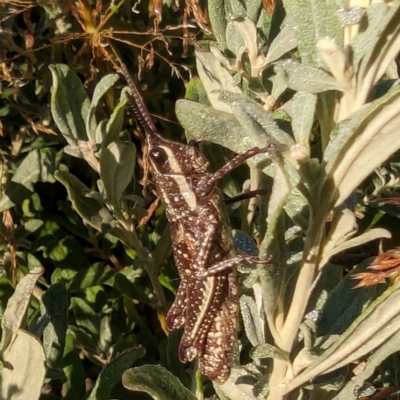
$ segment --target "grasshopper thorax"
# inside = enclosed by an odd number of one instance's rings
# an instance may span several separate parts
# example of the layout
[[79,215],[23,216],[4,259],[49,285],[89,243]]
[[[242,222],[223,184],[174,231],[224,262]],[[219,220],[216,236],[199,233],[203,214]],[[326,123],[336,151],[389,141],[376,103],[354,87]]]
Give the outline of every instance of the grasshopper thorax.
[[207,160],[195,145],[178,143],[170,141],[152,133],[146,135],[146,139],[148,147],[148,154],[152,176],[159,195],[166,206],[169,219],[176,220],[190,212],[195,212],[198,207],[200,200],[197,191],[197,187],[201,181],[206,180],[209,175],[208,168],[209,164]]
[[195,145],[185,144],[174,142],[160,137],[153,134],[146,134],[149,158],[153,174],[174,175],[190,176],[197,175],[208,175],[208,168],[209,164],[207,160]]

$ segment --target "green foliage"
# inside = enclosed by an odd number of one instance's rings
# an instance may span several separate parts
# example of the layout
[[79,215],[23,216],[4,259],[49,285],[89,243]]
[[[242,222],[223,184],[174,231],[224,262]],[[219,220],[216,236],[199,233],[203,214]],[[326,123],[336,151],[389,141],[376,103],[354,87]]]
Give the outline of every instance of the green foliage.
[[176,377],[175,377],[163,367],[155,365],[145,365],[125,371],[122,378],[125,387],[131,390],[147,392],[154,400],[166,400],[170,399],[185,400],[193,400],[197,398],[187,389],[183,387]]
[[[400,4],[375,3],[366,9],[338,9],[333,1],[286,0],[275,4],[274,14],[266,13],[260,0],[208,0],[208,8],[215,41],[198,39],[196,49],[183,56],[181,17],[166,3],[156,36],[147,12],[150,3],[116,2],[10,2],[0,6],[1,42],[4,48],[0,126],[2,146],[2,182],[0,238],[2,265],[0,280],[1,343],[0,397],[18,399],[203,399],[216,393],[221,399],[354,399],[377,388],[398,387],[399,284],[391,280],[376,286],[355,289],[354,273],[364,272],[377,251],[376,240],[398,236],[398,207],[384,199],[398,197],[400,97],[396,56],[400,53]],[[169,230],[162,210],[150,190],[143,187],[147,172],[140,143],[126,117],[127,91],[117,75],[119,53],[133,72],[138,65],[146,103],[157,116],[164,136],[180,141],[180,130],[166,121],[176,115],[188,139],[211,142],[237,153],[274,143],[272,155],[260,154],[220,183],[225,193],[239,194],[242,187],[268,187],[270,198],[234,204],[229,209],[237,243],[257,239],[259,255],[274,254],[273,265],[239,269],[243,288],[240,299],[242,327],[239,337],[242,345],[227,383],[212,386],[196,373],[196,365],[182,365],[178,359],[179,333],[166,334],[164,319],[177,287],[177,274],[172,263]],[[228,155],[223,149],[205,145],[203,150],[216,169]],[[195,67],[198,75],[187,83],[186,99],[175,101],[184,94],[179,79]]]
[[[244,18],[220,24],[226,30],[225,41],[221,40],[210,52],[196,52],[198,72],[213,107],[182,100],[177,103],[177,116],[190,139],[211,141],[241,153],[253,147],[264,147],[269,141],[275,144],[276,154],[254,157],[255,164],[274,179],[266,219],[259,219],[259,229],[266,232],[260,247],[260,254],[272,253],[276,256],[273,268],[258,267],[244,282],[254,290],[254,301],[245,294],[240,301],[246,335],[255,349],[249,354],[256,360],[246,368],[262,370],[266,363],[260,364],[259,359],[269,358],[269,399],[307,398],[309,391],[318,397],[357,398],[355,382],[337,379],[337,386],[331,386],[332,373],[340,377],[341,369],[377,351],[381,355],[368,361],[377,367],[382,360],[394,352],[394,347],[387,345],[385,356],[379,351],[384,343],[395,343],[393,319],[397,312],[391,295],[397,292],[397,285],[384,290],[353,290],[354,283],[349,276],[331,286],[327,296],[320,297],[330,286],[317,284],[332,257],[347,250],[390,235],[388,231],[379,227],[359,231],[354,208],[348,208],[347,201],[371,174],[400,148],[397,127],[399,123],[399,88],[396,82],[382,95],[374,99],[367,98],[399,50],[400,40],[386,41],[382,38],[397,34],[398,25],[391,22],[399,15],[400,7],[397,3],[390,9],[381,4],[371,7],[361,20],[370,31],[370,41],[362,32],[363,44],[361,48],[358,35],[348,44],[355,47],[354,52],[366,56],[352,63],[341,48],[342,32],[332,2],[288,1],[284,3],[286,16],[282,30],[271,43],[266,58],[261,51],[263,44],[257,41],[255,20]],[[320,317],[307,322],[311,295],[315,300]],[[232,395],[227,382],[220,388],[229,399],[241,398]],[[314,380],[319,384],[297,391],[306,383]],[[255,94],[264,99],[264,107],[252,99]],[[218,50],[229,49],[235,56],[230,58]],[[265,333],[266,320],[273,342]],[[383,9],[378,31],[375,22]],[[296,47],[298,51],[292,57],[287,53]],[[238,85],[232,90],[233,74]],[[331,344],[321,348],[321,339]],[[321,106],[325,108],[324,113],[316,113]],[[250,87],[262,88],[249,93]],[[315,129],[315,119],[319,122],[319,129]],[[272,62],[275,75],[270,75]],[[288,116],[292,129],[287,129]],[[372,369],[363,378],[371,377]]]

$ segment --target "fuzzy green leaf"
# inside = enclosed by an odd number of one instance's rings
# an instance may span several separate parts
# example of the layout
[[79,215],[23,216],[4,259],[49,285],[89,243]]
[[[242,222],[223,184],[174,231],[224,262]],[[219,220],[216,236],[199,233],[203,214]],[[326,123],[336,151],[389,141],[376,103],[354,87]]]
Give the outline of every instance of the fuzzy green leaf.
[[45,315],[51,318],[43,332],[43,345],[46,356],[46,362],[49,367],[54,367],[58,366],[62,358],[64,350],[67,326],[68,294],[64,284],[55,283],[42,295],[41,313],[43,317]]
[[108,74],[102,78],[96,86],[94,91],[89,110],[87,117],[85,121],[86,125],[86,131],[88,135],[95,143],[99,144],[103,142],[103,137],[99,137],[96,135],[97,123],[95,114],[99,101],[104,95],[119,79],[118,75],[114,74]]
[[[356,73],[358,97],[361,104],[364,103],[371,89],[386,71],[389,65],[396,57],[400,50],[400,26],[398,23],[400,16],[400,3],[394,3],[392,7],[388,8],[385,17],[377,19],[378,15],[374,15],[375,11],[379,15],[383,14],[382,8],[377,5],[377,10],[371,7],[370,14],[368,19],[373,21],[372,28],[373,32],[369,32],[369,42],[366,48],[365,54],[359,55],[360,59],[360,63]],[[377,22],[380,25],[376,26]]]
[[[357,282],[352,278],[352,274],[345,277],[329,294],[322,311],[318,325],[317,335],[322,336],[336,334],[340,334],[346,330],[350,325],[374,299],[380,295],[385,289],[387,285],[381,285],[362,288],[358,289],[353,289]],[[371,261],[367,260],[354,269],[353,273],[358,273],[364,271]]]
[[51,110],[53,118],[58,128],[70,146],[76,145],[78,140],[88,140],[85,122],[89,113],[90,101],[78,76],[67,65],[59,64],[49,66],[53,79],[53,87],[51,97]]
[[330,0],[322,0],[318,1],[310,0],[284,0],[283,2],[287,17],[288,23],[295,30],[298,48],[302,61],[310,65],[318,66],[317,44],[319,39],[323,37],[329,37],[338,43],[342,43],[342,29],[336,14],[337,4]]
[[253,298],[243,294],[240,298],[240,309],[242,316],[246,335],[252,345],[256,346],[265,342],[265,321],[263,317],[263,314],[258,312],[257,306]]
[[312,129],[314,121],[316,104],[317,100],[317,96],[308,92],[304,91],[299,91],[293,96],[292,109],[292,124],[293,134],[295,138],[297,143],[303,146],[310,151],[310,137],[312,134]]
[[386,4],[382,3],[376,3],[369,6],[365,11],[360,22],[364,28],[355,36],[351,42],[351,46],[353,54],[352,57],[352,65],[358,70],[360,63],[365,56],[367,51],[374,47],[374,46],[379,40],[382,34],[382,23],[387,16],[388,12],[388,8]]
[[276,72],[280,67],[283,71],[286,78],[288,87],[296,91],[304,91],[310,93],[315,94],[331,90],[341,90],[341,87],[335,79],[329,74],[321,69],[315,68],[309,65],[288,60],[276,67]]
[[127,389],[135,391],[142,391],[148,393],[154,400],[196,400],[196,397],[187,389],[183,386],[181,382],[163,367],[156,365],[145,365],[128,370],[124,373],[122,379],[123,384]]
[[241,18],[243,18],[247,15],[245,3],[239,0],[228,0],[230,1],[225,1],[225,9],[230,11],[227,14],[227,19],[230,20]]
[[75,290],[84,289],[98,285],[101,285],[115,274],[115,270],[111,269],[103,264],[102,262],[97,262],[85,268],[81,268],[78,272],[72,279],[70,282],[69,287],[70,290]]
[[245,5],[246,3],[246,17],[250,20],[256,24],[260,16],[260,12],[262,5],[262,1],[260,0],[246,0]]
[[280,129],[274,120],[272,114],[263,109],[261,105],[248,97],[243,95],[238,95],[228,92],[222,92],[219,97],[231,107],[232,111],[246,134],[242,140],[249,144],[249,148],[257,146],[262,148],[270,142],[277,144],[280,151],[286,151],[295,144],[293,140],[287,133]]
[[296,35],[296,30],[291,26],[287,23],[285,23],[282,28],[269,47],[265,62],[264,63],[265,66],[277,60],[290,51],[296,48],[297,44]]
[[245,145],[239,140],[242,136],[242,128],[234,116],[231,114],[216,110],[214,108],[196,102],[185,100],[178,100],[176,103],[176,114],[180,124],[184,127],[187,139],[190,140],[209,141],[225,147],[237,153],[243,152],[250,147]]
[[[232,21],[228,23],[227,30],[227,40],[228,48],[235,54],[237,59],[241,60],[244,53],[246,54],[251,66],[251,77],[257,78],[260,70],[259,63],[263,61],[263,57],[258,60],[259,48],[260,45],[258,40],[256,27],[253,21],[246,17],[245,19]],[[229,42],[233,40],[231,44]]]
[[22,203],[23,200],[31,196],[34,190],[34,185],[38,182],[47,182],[54,183],[54,178],[53,174],[55,170],[56,156],[54,150],[45,148],[38,150],[33,150],[25,157],[16,170],[11,180],[6,184],[4,193],[0,201],[0,212],[7,210],[18,204]]
[[132,180],[134,172],[136,160],[136,148],[133,143],[124,143],[116,141],[112,143],[101,151],[100,160],[100,175],[109,200],[114,207],[118,209],[119,207],[119,202],[125,189]]
[[[388,230],[381,228],[376,228],[368,231],[356,237],[346,241],[340,244],[335,247],[325,255],[326,259],[329,259],[336,254],[341,253],[351,248],[357,248],[369,242],[374,240],[386,238],[388,239],[392,237],[392,234]],[[324,265],[324,261],[322,261],[320,266]]]
[[235,93],[241,94],[240,88],[235,84],[231,75],[226,68],[222,65],[220,60],[211,52],[200,52],[196,51],[196,61],[197,71],[207,93],[208,98],[214,109],[226,112],[231,112],[230,107],[219,100],[219,94],[215,91],[224,90]]
[[327,163],[326,168],[327,177],[321,192],[327,202],[327,194],[332,193],[333,206],[337,206],[344,202],[361,183],[370,174],[400,148],[400,136],[397,129],[400,123],[400,85],[395,85],[388,93],[360,111],[349,120],[339,124],[339,131],[331,140],[324,154],[324,158]]
[[224,0],[210,0],[208,3],[208,8],[209,16],[214,35],[217,42],[217,47],[223,50],[226,48],[226,37],[225,35],[227,22],[225,16]]
[[94,311],[94,309],[84,300],[80,298],[76,297],[71,297],[71,308],[75,316],[77,326],[81,328],[92,336],[92,338],[98,338],[100,335],[100,315]]
[[[22,327],[26,313],[30,303],[32,293],[37,281],[43,273],[43,267],[39,265],[30,270],[30,272],[19,281],[12,296],[10,298],[7,303],[6,309],[1,320],[2,332],[2,336],[0,346],[0,350],[5,351],[12,343],[13,338],[19,329]],[[29,255],[29,258],[36,258],[32,255]]]
[[119,103],[117,105],[114,109],[107,123],[106,128],[106,136],[103,140],[103,147],[106,147],[113,142],[117,140],[122,130],[124,120],[125,112],[125,108],[127,101],[126,93],[128,90],[128,88],[124,88],[121,92],[120,99]]
[[236,26],[234,23],[235,21],[234,20],[228,22],[226,30],[226,37],[227,47],[239,60],[244,47],[244,40],[240,33],[237,31]]
[[74,176],[68,172],[59,170],[55,174],[56,179],[64,185],[67,189],[69,198],[74,208],[85,222],[94,228],[101,232],[106,232],[110,230],[110,223],[112,220],[112,216],[104,206],[96,199],[89,197],[92,192],[81,182]]

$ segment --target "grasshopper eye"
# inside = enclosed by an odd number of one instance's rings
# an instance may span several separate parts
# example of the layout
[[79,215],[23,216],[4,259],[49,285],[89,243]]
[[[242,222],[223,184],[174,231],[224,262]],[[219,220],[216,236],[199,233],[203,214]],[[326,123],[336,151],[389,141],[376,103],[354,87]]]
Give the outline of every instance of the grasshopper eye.
[[157,148],[150,150],[149,154],[152,159],[160,165],[164,165],[166,161],[167,163],[168,157],[166,153],[163,149]]

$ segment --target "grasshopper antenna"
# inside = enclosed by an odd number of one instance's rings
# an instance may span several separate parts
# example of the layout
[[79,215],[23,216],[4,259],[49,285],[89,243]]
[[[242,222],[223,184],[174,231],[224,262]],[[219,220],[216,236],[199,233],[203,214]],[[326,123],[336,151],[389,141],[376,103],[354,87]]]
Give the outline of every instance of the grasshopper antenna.
[[126,93],[127,100],[130,107],[135,116],[144,130],[148,132],[149,131],[154,134],[157,134],[157,130],[152,120],[149,112],[143,101],[139,92],[135,84],[133,79],[124,63],[121,63],[121,69],[122,73],[128,85],[131,90],[132,94]]

